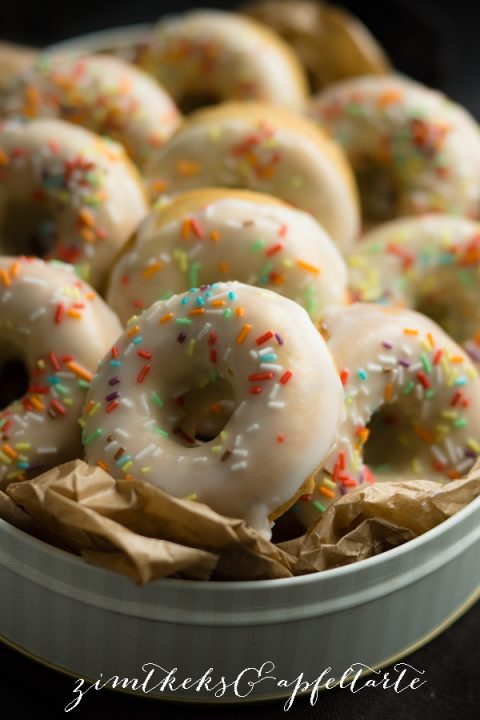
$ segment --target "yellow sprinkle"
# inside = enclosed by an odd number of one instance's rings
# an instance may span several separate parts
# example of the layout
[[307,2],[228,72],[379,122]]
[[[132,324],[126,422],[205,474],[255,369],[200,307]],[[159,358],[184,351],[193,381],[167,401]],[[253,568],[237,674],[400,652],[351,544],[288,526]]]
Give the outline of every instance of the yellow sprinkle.
[[0,461],[7,465],[11,464],[12,460],[6,455],[2,452],[0,450]]
[[185,500],[196,501],[198,497],[197,493],[191,493],[191,494],[184,497],[183,499]]

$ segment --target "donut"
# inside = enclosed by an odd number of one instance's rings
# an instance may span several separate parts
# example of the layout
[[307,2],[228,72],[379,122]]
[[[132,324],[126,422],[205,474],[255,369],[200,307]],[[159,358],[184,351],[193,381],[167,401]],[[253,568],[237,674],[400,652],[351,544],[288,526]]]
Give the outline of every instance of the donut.
[[162,146],[180,123],[181,117],[172,99],[153,78],[118,58],[101,55],[64,55],[44,54],[0,94],[0,114],[6,117],[24,116],[28,118],[43,117],[58,118],[84,127],[101,135],[105,135],[123,145],[134,162],[142,169],[152,152]]
[[340,426],[336,442],[316,480],[316,488],[311,498],[306,497],[297,504],[298,517],[303,524],[311,523],[335,499],[365,482],[428,479],[443,482],[463,476],[473,465],[480,450],[480,381],[474,365],[460,347],[437,325],[424,315],[408,309],[386,308],[376,304],[356,303],[346,307],[327,309],[322,325],[324,336],[338,368],[344,388],[346,416]]
[[137,59],[138,65],[155,76],[185,112],[204,106],[228,100],[257,100],[270,102],[297,110],[303,110],[307,99],[307,84],[301,64],[288,45],[266,27],[244,16],[230,12],[211,10],[196,10],[176,16],[169,16],[161,20],[152,31]]
[[[90,464],[98,464],[114,477],[140,479],[155,484],[173,496],[203,502],[220,514],[241,518],[268,538],[272,521],[310,487],[310,477],[331,447],[343,412],[342,385],[325,342],[300,305],[275,293],[233,281],[201,287],[156,303],[129,322],[127,328],[101,362],[88,393],[83,415],[85,456]],[[219,435],[202,441],[185,433],[184,426],[190,422],[183,411],[190,392],[208,391],[217,381],[228,387],[235,406]]]
[[0,123],[0,253],[7,255],[34,255],[49,259],[53,258],[75,264],[79,275],[98,289],[102,286],[114,256],[127,240],[147,211],[144,191],[135,167],[128,160],[120,146],[110,141],[106,141],[84,129],[56,119],[36,119],[28,122],[13,120]]
[[431,211],[477,218],[480,198],[480,136],[476,123],[467,111],[452,102],[444,95],[401,76],[387,75],[349,79],[332,86],[312,99],[309,114],[342,145],[356,174],[362,201],[364,221],[367,226],[404,216],[424,214]]
[[4,88],[8,88],[10,84],[16,82],[17,75],[25,70],[29,66],[34,63],[37,53],[34,49],[20,45],[15,44],[2,41],[0,44],[0,91]]
[[258,0],[243,7],[242,11],[257,20],[265,24],[281,36],[292,48],[301,61],[309,78],[311,89],[315,92],[330,84],[353,76],[382,74],[389,71],[390,65],[385,53],[365,26],[359,20],[344,9],[326,3],[307,0]]
[[153,210],[140,225],[132,240],[122,252],[112,271],[106,294],[107,301],[125,323],[129,318],[154,302],[183,292],[194,286],[235,279],[245,283],[271,289],[294,300],[306,308],[313,322],[318,322],[325,305],[345,303],[347,287],[346,265],[337,248],[313,217],[290,207],[267,195],[238,190],[202,189],[188,192]]
[[11,482],[31,478],[57,465],[83,456],[79,419],[89,383],[99,361],[121,331],[119,320],[92,288],[78,278],[70,265],[31,258],[1,256],[0,264],[0,487],[3,488]]
[[355,247],[348,259],[351,294],[355,300],[411,308],[425,314],[435,321],[453,338],[460,343],[476,363],[480,362],[480,224],[466,218],[443,215],[427,215],[422,217],[398,219],[382,225],[366,234]]
[[355,183],[350,169],[340,149],[310,121],[286,110],[259,103],[227,103],[193,113],[152,160],[146,172],[148,183],[154,196],[163,193],[176,194],[187,190],[204,187],[244,188],[273,195],[301,210],[309,212],[318,220],[342,251],[347,249],[356,238],[359,226],[359,214]]

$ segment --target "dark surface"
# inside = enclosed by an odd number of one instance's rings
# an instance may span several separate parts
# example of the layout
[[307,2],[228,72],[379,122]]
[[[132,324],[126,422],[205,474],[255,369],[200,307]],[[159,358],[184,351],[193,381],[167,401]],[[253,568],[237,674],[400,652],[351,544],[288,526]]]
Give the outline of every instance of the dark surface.
[[283,702],[228,706],[206,706],[165,703],[161,701],[120,695],[107,690],[93,691],[84,697],[79,705],[67,715],[63,710],[73,699],[74,680],[43,667],[4,646],[0,646],[0,695],[3,708],[15,708],[15,716],[22,718],[36,716],[54,719],[61,716],[86,720],[103,720],[107,718],[165,719],[186,720],[201,718],[216,720],[227,718],[234,720],[272,720],[284,717],[293,720],[309,720],[314,717],[328,720],[480,720],[479,630],[480,626],[480,602],[440,636],[418,651],[410,655],[406,661],[420,672],[427,683],[415,690],[408,689],[398,695],[392,690],[366,688],[355,694],[346,688],[320,692],[316,705],[310,706],[308,697],[297,698],[289,712],[284,711]]
[[[407,690],[401,694],[379,689],[368,689],[354,695],[348,689],[322,692],[314,708],[310,706],[307,698],[297,699],[289,713],[284,713],[282,703],[229,707],[207,707],[175,705],[115,695],[107,691],[91,692],[69,716],[91,720],[108,717],[165,718],[243,718],[267,720],[284,717],[300,720],[316,717],[335,720],[454,720],[480,720],[480,603],[441,636],[409,657],[408,661],[417,669],[424,670],[427,683],[416,691]],[[399,70],[446,92],[480,117],[480,93],[477,88],[480,62],[479,26],[480,6],[466,0],[451,2],[422,2],[407,0],[393,0],[381,3],[353,1],[341,3],[357,13],[380,40]],[[54,0],[0,0],[0,35],[9,40],[43,46],[83,33],[105,28],[152,21],[166,11],[179,11],[193,4],[180,0],[173,3],[133,0],[86,0],[76,3]],[[34,716],[53,718],[65,716],[63,709],[72,699],[74,681],[42,667],[5,647],[0,647],[0,695],[4,718],[6,708],[11,708],[19,718]],[[203,2],[203,6],[234,7],[232,2],[215,3]]]

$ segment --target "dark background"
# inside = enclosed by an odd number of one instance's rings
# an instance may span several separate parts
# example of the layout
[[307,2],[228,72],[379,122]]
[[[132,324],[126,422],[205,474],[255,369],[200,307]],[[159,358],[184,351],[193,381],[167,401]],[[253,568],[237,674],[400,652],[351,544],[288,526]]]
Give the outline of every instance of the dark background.
[[[438,638],[409,657],[408,661],[417,668],[425,670],[427,684],[418,690],[396,695],[392,691],[367,690],[353,696],[348,690],[336,690],[322,693],[315,707],[310,706],[307,698],[297,700],[288,714],[283,712],[282,703],[235,707],[199,707],[174,705],[114,695],[106,690],[88,695],[71,715],[64,715],[63,708],[72,698],[73,681],[44,668],[5,647],[0,647],[0,687],[1,717],[8,717],[13,710],[18,717],[71,717],[92,720],[108,717],[173,718],[180,720],[195,718],[246,720],[271,720],[284,717],[293,720],[309,720],[316,717],[331,720],[480,720],[480,603]],[[480,117],[480,4],[474,0],[431,1],[417,0],[385,0],[381,2],[353,0],[340,3],[360,17],[384,46],[395,66],[402,72],[442,90]],[[81,0],[77,2],[62,0],[0,0],[0,36],[4,39],[41,47],[78,35],[106,28],[153,21],[166,12],[180,12],[193,4],[179,0],[174,3],[148,0]],[[234,8],[234,2],[203,2],[203,6]]]

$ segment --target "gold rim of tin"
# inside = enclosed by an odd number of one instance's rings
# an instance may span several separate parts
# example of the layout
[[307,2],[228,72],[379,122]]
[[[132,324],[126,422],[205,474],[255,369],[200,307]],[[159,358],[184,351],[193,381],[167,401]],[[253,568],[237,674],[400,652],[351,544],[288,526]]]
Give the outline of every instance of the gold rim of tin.
[[[422,647],[445,631],[466,613],[480,598],[480,587],[478,587],[455,611],[421,638],[400,651],[376,664],[359,675],[363,678],[368,676],[374,672],[401,660]],[[242,700],[198,698],[179,698],[159,695],[147,696],[141,693],[127,689],[120,689],[104,688],[109,692],[129,695],[133,697],[173,703],[188,704],[217,705],[232,705],[250,703],[259,703],[286,700],[290,694],[264,696],[260,698],[246,698]],[[0,643],[9,647],[24,656],[51,670],[78,681],[79,676],[30,652],[21,646],[0,635]],[[85,681],[94,684],[97,680],[82,676]],[[297,696],[308,695],[311,690],[305,690],[298,693]],[[331,687],[337,687],[337,683]],[[322,687],[322,692],[326,689]]]

